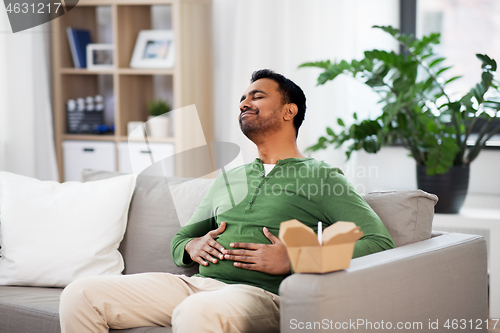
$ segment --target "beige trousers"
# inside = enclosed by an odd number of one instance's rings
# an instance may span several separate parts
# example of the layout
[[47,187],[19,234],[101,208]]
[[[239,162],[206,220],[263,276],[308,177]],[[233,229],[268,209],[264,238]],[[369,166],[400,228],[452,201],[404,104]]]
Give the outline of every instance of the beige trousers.
[[62,333],[93,333],[108,332],[109,328],[118,329],[146,326],[173,326],[173,332],[197,333],[206,332],[279,332],[279,296],[260,288],[242,284],[227,284],[210,278],[194,277],[164,273],[145,273],[132,275],[91,277],[74,281],[65,288],[61,296],[60,317]]

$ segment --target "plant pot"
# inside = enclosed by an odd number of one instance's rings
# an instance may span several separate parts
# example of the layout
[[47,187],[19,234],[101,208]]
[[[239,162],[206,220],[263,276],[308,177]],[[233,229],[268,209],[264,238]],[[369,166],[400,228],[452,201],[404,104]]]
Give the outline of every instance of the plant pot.
[[162,115],[154,117],[149,115],[146,125],[147,135],[152,138],[164,138],[169,136],[169,132],[170,118],[166,115]]
[[469,165],[452,166],[448,172],[438,175],[438,174],[430,176],[427,173],[426,167],[422,165],[417,165],[417,182],[418,188],[427,192],[437,195],[439,200],[435,207],[435,213],[456,214],[459,212],[463,204],[467,193],[469,181]]

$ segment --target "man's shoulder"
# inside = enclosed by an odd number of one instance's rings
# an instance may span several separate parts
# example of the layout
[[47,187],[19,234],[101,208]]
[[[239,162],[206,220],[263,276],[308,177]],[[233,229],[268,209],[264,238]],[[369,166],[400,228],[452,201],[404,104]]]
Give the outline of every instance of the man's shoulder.
[[216,176],[215,181],[216,183],[221,182],[221,181],[226,182],[228,177],[233,178],[237,176],[239,177],[243,177],[246,175],[247,169],[250,164],[245,164],[234,167],[227,168],[227,167],[220,169]]
[[326,173],[324,172],[322,173],[326,174],[331,174],[329,173],[344,175],[343,171],[338,167],[333,166],[326,162],[322,160],[320,161],[313,158],[310,158],[306,160],[305,161],[309,168],[318,170],[323,171],[327,171]]

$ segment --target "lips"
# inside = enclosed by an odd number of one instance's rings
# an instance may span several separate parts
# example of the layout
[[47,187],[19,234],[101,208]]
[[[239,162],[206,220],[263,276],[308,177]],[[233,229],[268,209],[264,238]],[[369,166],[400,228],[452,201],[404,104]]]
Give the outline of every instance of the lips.
[[242,119],[248,116],[252,115],[256,115],[258,113],[256,112],[246,111],[244,112],[240,115],[240,119]]

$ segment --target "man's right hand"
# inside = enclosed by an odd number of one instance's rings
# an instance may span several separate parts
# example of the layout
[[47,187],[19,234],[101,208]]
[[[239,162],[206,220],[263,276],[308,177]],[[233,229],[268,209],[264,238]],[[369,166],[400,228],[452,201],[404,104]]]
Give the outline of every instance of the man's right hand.
[[226,223],[222,222],[218,229],[210,231],[204,236],[197,238],[195,238],[188,242],[185,247],[186,252],[188,253],[193,261],[198,263],[204,266],[208,266],[208,261],[213,263],[217,263],[217,258],[222,260],[224,257],[222,253],[224,251],[224,247],[215,240],[226,228]]

